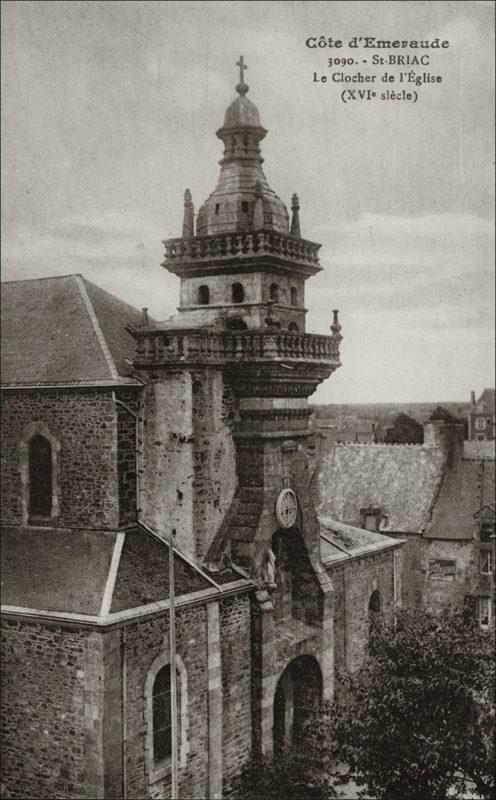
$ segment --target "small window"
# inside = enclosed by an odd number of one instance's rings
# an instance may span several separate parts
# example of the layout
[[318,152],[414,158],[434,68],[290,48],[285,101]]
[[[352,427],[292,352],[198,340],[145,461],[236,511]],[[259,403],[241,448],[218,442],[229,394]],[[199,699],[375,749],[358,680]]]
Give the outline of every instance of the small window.
[[482,551],[480,554],[480,570],[481,574],[486,575],[492,574],[492,551]]
[[220,206],[221,205],[217,204],[215,206],[215,215],[218,215],[219,213]]
[[241,283],[233,283],[231,289],[232,299],[232,303],[240,303],[244,302],[244,296],[245,298],[244,289]]
[[290,292],[290,301],[292,306],[297,306],[298,304],[298,293],[296,287],[291,287]]
[[270,300],[277,302],[278,302],[279,292],[278,286],[276,283],[272,283],[270,286],[269,290]]
[[29,441],[29,517],[50,517],[52,509],[52,452],[50,443],[44,436],[37,434]]
[[370,613],[377,614],[381,612],[381,596],[378,590],[374,590],[370,596],[368,609]]
[[242,201],[241,205],[242,213],[248,213],[249,209],[249,203],[245,201]]
[[478,406],[478,412],[483,413],[485,409],[484,403],[480,403]]
[[489,542],[495,538],[495,523],[490,521],[482,521],[480,529],[480,538],[481,542]]
[[475,422],[475,425],[476,429],[480,430],[484,430],[486,426],[486,420],[483,418],[477,418]]
[[297,333],[299,332],[299,328],[297,324],[293,322],[291,322],[288,327],[288,331],[293,333]]
[[492,615],[491,602],[489,597],[478,597],[478,616],[481,627],[487,627],[491,621]]
[[198,286],[198,304],[203,305],[209,305],[209,287],[205,285]]

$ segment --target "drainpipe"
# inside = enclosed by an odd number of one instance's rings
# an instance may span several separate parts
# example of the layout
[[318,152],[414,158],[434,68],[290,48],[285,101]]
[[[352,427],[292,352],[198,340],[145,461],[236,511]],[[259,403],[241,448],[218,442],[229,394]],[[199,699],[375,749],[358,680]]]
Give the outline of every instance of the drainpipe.
[[[176,642],[175,619],[175,590],[174,567],[174,550],[172,527],[167,538],[169,551],[169,598],[170,602],[169,639],[171,670],[171,731],[172,747],[171,792],[172,800],[178,799],[178,752],[177,729],[177,692],[176,669]],[[116,405],[121,405],[135,420],[136,483],[136,514],[138,523],[141,522],[140,495],[140,466],[141,468],[139,445],[139,416],[124,402],[116,398],[114,390],[111,394]],[[123,751],[127,736],[127,731],[124,726],[125,714],[123,714]],[[125,685],[123,681],[123,705],[125,702]],[[125,763],[124,761],[123,779],[125,785]]]
[[126,770],[127,754],[127,719],[126,715],[127,695],[127,664],[126,641],[126,626],[121,627],[121,648],[122,660],[121,664],[122,674],[122,760],[123,764],[122,785],[123,796],[124,800],[127,798],[127,774]]

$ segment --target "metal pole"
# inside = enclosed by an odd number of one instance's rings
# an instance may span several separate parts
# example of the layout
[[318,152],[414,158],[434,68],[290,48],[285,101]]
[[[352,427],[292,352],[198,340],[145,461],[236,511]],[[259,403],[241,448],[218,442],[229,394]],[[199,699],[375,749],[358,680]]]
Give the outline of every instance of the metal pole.
[[169,591],[170,605],[169,624],[171,675],[171,736],[172,744],[171,765],[172,769],[171,774],[171,792],[172,800],[177,800],[178,796],[178,782],[177,778],[178,766],[177,705],[176,651],[175,610],[174,556],[174,548],[172,527],[170,528],[168,540],[169,548]]

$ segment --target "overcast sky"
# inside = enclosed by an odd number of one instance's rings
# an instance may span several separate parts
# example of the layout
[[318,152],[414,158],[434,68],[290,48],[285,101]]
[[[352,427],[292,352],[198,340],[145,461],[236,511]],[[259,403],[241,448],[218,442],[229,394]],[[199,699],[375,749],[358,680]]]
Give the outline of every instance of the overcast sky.
[[[262,145],[267,181],[288,206],[293,192],[300,194],[302,236],[321,243],[322,273],[307,282],[308,330],[328,334],[333,308],[338,308],[343,329],[342,366],[313,396],[320,402],[363,402],[468,400],[470,390],[494,384],[493,163],[493,4],[488,2],[116,2],[9,2],[2,5],[3,280],[78,272],[137,307],[146,306],[158,320],[176,312],[180,281],[161,268],[163,238],[180,235],[183,191],[189,186],[197,209],[215,187],[223,145],[215,136],[238,79],[235,62],[244,54],[250,93],[269,132]],[[305,39],[323,34],[348,41],[353,36],[418,39],[439,37],[450,41],[449,49],[433,52],[431,67],[412,68],[443,75],[443,83],[419,88],[419,102],[340,102],[337,85],[312,83],[313,72],[325,73],[327,57],[350,56],[350,50],[307,49]]]

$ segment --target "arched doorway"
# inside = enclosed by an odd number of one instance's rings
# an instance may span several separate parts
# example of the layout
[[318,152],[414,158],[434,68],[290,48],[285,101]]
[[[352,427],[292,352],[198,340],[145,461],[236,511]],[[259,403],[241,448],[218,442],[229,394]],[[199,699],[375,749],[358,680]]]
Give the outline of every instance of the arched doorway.
[[304,725],[322,700],[322,675],[318,662],[313,656],[303,655],[296,658],[285,668],[277,683],[274,700],[274,722],[273,726],[274,746],[274,753],[277,758],[293,745],[298,746],[301,742]]

